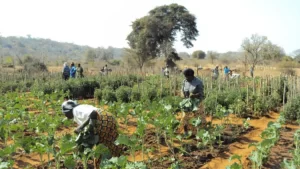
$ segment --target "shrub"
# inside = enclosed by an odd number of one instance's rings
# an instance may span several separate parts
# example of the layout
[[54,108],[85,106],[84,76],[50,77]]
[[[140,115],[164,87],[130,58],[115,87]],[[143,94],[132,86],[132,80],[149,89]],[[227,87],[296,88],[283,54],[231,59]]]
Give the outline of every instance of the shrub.
[[94,93],[94,97],[99,101],[101,101],[102,97],[102,90],[100,89],[96,89]]
[[131,101],[140,101],[141,97],[141,93],[136,86],[132,89],[130,99],[131,97]]
[[130,100],[131,88],[126,86],[123,86],[119,87],[116,91],[116,97],[119,102],[123,102],[128,103]]
[[296,75],[296,71],[294,69],[290,68],[286,68],[282,70],[282,73],[289,76],[295,76]]
[[48,72],[47,66],[43,63],[39,62],[32,62],[28,63],[25,63],[24,67],[24,71],[28,72],[29,73],[33,73],[44,72]]
[[287,103],[284,108],[284,112],[283,112],[285,119],[290,120],[299,120],[300,118],[300,96],[296,96],[298,97],[294,98]]
[[108,102],[113,102],[117,101],[117,99],[115,93],[113,89],[109,87],[107,87],[103,89],[102,92],[102,99]]
[[148,88],[143,92],[142,96],[142,100],[147,101],[145,100],[154,101],[157,96],[157,93],[155,88],[151,87],[149,88]]

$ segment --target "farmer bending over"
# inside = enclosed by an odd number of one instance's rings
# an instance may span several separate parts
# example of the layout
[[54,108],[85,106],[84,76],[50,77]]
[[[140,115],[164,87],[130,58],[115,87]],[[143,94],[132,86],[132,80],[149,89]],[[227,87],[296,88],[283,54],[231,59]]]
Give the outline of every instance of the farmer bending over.
[[[76,140],[79,151],[83,152],[85,148],[93,148],[93,146],[101,143],[105,145],[110,151],[113,157],[120,156],[123,147],[115,145],[114,143],[118,136],[117,128],[117,124],[113,116],[103,112],[99,109],[91,105],[82,104],[82,105],[78,104],[71,100],[67,100],[62,105],[62,111],[68,119],[73,119],[79,125],[74,132],[79,135]],[[96,164],[99,165],[99,160]]]
[[185,77],[185,80],[183,81],[182,90],[185,99],[180,103],[180,107],[184,110],[182,121],[183,121],[183,127],[185,135],[189,134],[188,133],[188,129],[190,128],[194,128],[189,124],[189,120],[194,117],[196,118],[201,115],[201,124],[205,124],[206,122],[205,115],[204,115],[202,103],[201,103],[204,98],[204,91],[203,82],[198,78],[194,76],[194,72],[192,69],[188,68],[189,69],[185,69],[183,73]]

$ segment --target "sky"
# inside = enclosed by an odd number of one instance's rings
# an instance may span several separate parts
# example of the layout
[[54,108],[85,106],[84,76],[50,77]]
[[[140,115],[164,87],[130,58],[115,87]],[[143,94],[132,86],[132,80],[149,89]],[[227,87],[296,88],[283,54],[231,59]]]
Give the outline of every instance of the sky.
[[270,41],[284,48],[286,53],[290,54],[295,50],[300,48],[300,0],[0,0],[0,36],[26,36],[29,34],[34,38],[44,38],[62,42],[74,43],[80,45],[87,45],[93,47],[106,47],[110,46],[122,48],[128,46],[126,39],[127,35],[131,32],[131,23],[137,19],[146,15],[152,9],[158,6],[174,3],[185,6],[189,12],[195,15],[199,34],[196,41],[193,41],[194,47],[187,49],[183,45],[178,38],[175,43],[175,47],[178,52],[186,52],[191,53],[196,50],[201,50],[205,51],[212,50],[218,52],[237,51],[241,50],[241,44],[244,39],[256,33],[260,35],[267,36]]

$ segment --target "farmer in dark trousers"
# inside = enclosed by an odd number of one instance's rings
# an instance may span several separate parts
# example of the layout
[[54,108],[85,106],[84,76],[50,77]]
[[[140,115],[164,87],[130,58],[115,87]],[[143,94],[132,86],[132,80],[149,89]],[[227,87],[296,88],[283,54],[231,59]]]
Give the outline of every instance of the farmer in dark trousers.
[[[117,130],[117,123],[113,116],[109,114],[103,112],[99,109],[91,105],[84,104],[80,105],[70,99],[62,104],[62,111],[68,119],[73,119],[79,125],[74,132],[79,135],[76,141],[78,148],[80,152],[84,152],[84,148],[91,148],[95,145],[102,143],[110,150],[111,154],[115,157],[120,155],[123,149],[123,146],[118,146],[114,144],[119,134]],[[95,166],[99,168],[98,166],[100,162],[98,158],[95,162]]]
[[[198,78],[194,76],[194,71],[189,68],[184,70],[183,74],[184,74],[185,78],[182,85],[182,90],[185,99],[180,103],[180,107],[184,109],[183,117],[181,121],[183,125],[183,127],[185,135],[189,134],[188,133],[189,128],[190,129],[194,130],[194,126],[193,128],[189,123],[189,120],[193,118],[193,117],[197,118],[197,117],[201,116],[201,124],[206,124],[205,113],[204,115],[202,101],[204,98],[204,89],[203,82]],[[188,105],[190,106],[185,106]]]
[[62,76],[64,80],[68,80],[70,76],[70,69],[68,65],[67,66],[67,62],[65,62],[63,66],[62,75]]

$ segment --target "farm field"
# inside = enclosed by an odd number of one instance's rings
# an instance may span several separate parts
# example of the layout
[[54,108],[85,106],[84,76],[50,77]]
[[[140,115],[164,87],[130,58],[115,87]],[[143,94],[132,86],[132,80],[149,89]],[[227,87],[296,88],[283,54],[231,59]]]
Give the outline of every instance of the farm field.
[[[169,80],[159,75],[145,76],[131,74],[133,75],[113,75],[106,77],[91,76],[81,79],[73,79],[66,81],[61,81],[54,75],[48,79],[32,80],[26,78],[25,86],[9,81],[10,89],[4,84],[0,85],[3,94],[0,98],[0,167],[5,168],[93,168],[92,158],[102,155],[102,168],[211,168],[299,168],[300,123],[299,84],[299,78],[291,76],[257,77],[253,79],[246,77],[225,81],[221,78],[215,82],[208,76],[200,76],[204,83],[205,89],[204,111],[208,124],[202,125],[200,118],[195,117],[190,122],[195,128],[188,136],[184,136],[179,124],[182,116],[182,111],[178,105],[182,99],[180,93],[181,83],[183,79],[182,75],[172,75]],[[100,145],[80,156],[74,148],[76,136],[73,132],[76,126],[73,121],[67,121],[61,111],[61,104],[65,97],[77,100],[81,104],[90,104],[99,107],[115,116],[119,125],[120,135],[117,142],[126,146],[128,148],[120,158],[110,158],[105,146]]]

